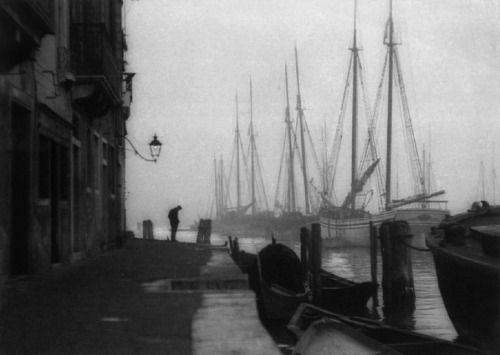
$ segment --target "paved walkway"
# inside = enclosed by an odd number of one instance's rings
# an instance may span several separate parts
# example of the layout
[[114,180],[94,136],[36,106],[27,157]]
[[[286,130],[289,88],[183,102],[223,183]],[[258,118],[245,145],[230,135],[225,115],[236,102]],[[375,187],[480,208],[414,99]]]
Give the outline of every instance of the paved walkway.
[[259,322],[253,293],[247,289],[246,276],[242,274],[230,258],[226,248],[148,240],[132,239],[121,249],[112,250],[67,267],[62,267],[45,276],[29,278],[9,283],[2,293],[2,308],[0,314],[0,354],[6,354],[192,354],[280,354],[271,338]]

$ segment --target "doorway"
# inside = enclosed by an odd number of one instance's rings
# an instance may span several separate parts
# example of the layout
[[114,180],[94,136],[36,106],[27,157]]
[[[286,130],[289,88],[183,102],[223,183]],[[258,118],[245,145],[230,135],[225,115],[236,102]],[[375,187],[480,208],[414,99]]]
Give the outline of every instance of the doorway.
[[30,143],[29,139],[30,135],[30,112],[13,103],[11,115],[12,139],[12,164],[11,187],[11,273],[14,275],[22,275],[28,273],[28,256],[29,254],[28,245],[30,218],[29,202],[30,198]]

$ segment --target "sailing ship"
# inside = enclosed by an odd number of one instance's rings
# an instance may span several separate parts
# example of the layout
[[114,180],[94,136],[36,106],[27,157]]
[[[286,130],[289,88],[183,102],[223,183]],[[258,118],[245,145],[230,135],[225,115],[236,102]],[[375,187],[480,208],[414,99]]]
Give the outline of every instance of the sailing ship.
[[[332,167],[338,166],[338,156],[342,134],[342,124],[350,87],[352,87],[352,132],[351,155],[351,189],[341,206],[332,203],[326,191],[321,194],[323,204],[320,214],[322,233],[326,245],[345,246],[370,246],[369,227],[371,222],[377,227],[385,220],[406,220],[410,225],[412,234],[423,241],[425,235],[429,234],[431,227],[438,225],[449,212],[446,208],[446,201],[437,201],[432,198],[444,194],[443,190],[432,193],[428,191],[419,158],[397,50],[394,31],[391,0],[389,18],[385,27],[384,44],[388,47],[380,84],[377,93],[377,100],[372,114],[367,98],[363,100],[369,116],[367,134],[362,157],[358,164],[358,85],[364,85],[363,73],[357,46],[356,11],[356,1],[354,8],[354,30],[348,74],[341,107],[341,112],[333,144],[334,151],[331,157]],[[414,196],[404,199],[392,200],[392,170],[393,134],[392,130],[393,108],[393,90],[395,85],[399,86],[405,131],[403,132],[405,136],[413,180],[413,190]],[[377,129],[377,113],[380,108],[386,73],[387,73],[387,125],[385,171],[385,187],[382,181],[382,175],[375,137]],[[380,210],[371,214],[365,207],[373,194],[361,194],[372,174],[376,176],[377,188],[381,205]],[[330,181],[332,187],[334,179]]]
[[[311,154],[315,155],[314,149],[305,118],[302,106],[302,100],[300,86],[299,66],[297,48],[295,48],[295,62],[297,89],[297,98],[296,107],[297,113],[296,126],[294,129],[291,115],[289,93],[288,70],[285,64],[285,81],[286,97],[285,120],[286,128],[283,143],[283,147],[276,191],[274,210],[275,217],[272,227],[279,229],[294,228],[317,220],[317,215],[313,212],[308,175],[307,154],[308,156],[305,133],[307,133],[310,143]],[[296,162],[298,162],[301,173],[302,181],[304,203],[303,210],[299,209],[298,187],[299,183],[296,178]]]
[[[253,95],[252,82],[250,79],[250,121],[248,130],[249,140],[249,145],[246,156],[241,137],[239,123],[239,116],[238,97],[236,94],[236,124],[233,155],[230,168],[229,176],[227,177],[225,172],[222,157],[218,162],[214,159],[215,171],[215,199],[216,219],[215,217],[213,228],[220,231],[229,232],[234,232],[241,229],[245,229],[257,226],[267,222],[272,216],[269,210],[264,186],[262,178],[261,167],[256,145],[253,121]],[[231,195],[233,167],[235,171],[235,190],[233,196]],[[231,196],[235,197],[236,205],[231,205]],[[250,202],[243,204],[244,197],[249,197]],[[242,175],[248,177],[245,184]],[[247,194],[243,193],[246,186],[247,190]],[[242,174],[242,164],[245,170]],[[248,156],[250,161],[246,161]]]

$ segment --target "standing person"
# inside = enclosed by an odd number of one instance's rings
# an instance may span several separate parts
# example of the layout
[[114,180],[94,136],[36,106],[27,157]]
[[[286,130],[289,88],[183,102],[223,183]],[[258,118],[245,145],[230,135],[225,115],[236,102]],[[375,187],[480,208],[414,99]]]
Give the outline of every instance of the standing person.
[[174,208],[169,211],[168,216],[170,222],[171,228],[171,239],[172,241],[176,241],[176,234],[179,223],[178,213],[182,208],[179,204],[178,206]]

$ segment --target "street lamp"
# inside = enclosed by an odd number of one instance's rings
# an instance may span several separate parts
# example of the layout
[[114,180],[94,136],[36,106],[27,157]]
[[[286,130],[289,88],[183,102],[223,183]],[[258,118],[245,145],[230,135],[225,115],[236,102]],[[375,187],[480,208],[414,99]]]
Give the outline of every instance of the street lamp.
[[162,143],[157,139],[157,135],[155,133],[153,139],[149,144],[150,148],[150,152],[152,157],[155,162],[159,157],[161,151],[162,145]]
[[146,161],[153,162],[157,163],[156,162],[159,157],[161,150],[162,144],[158,139],[157,135],[155,133],[153,139],[149,144],[150,148],[150,152],[152,159],[147,158],[140,154],[140,153],[133,144],[127,136],[123,136],[133,149],[135,154],[139,156],[142,159]]

